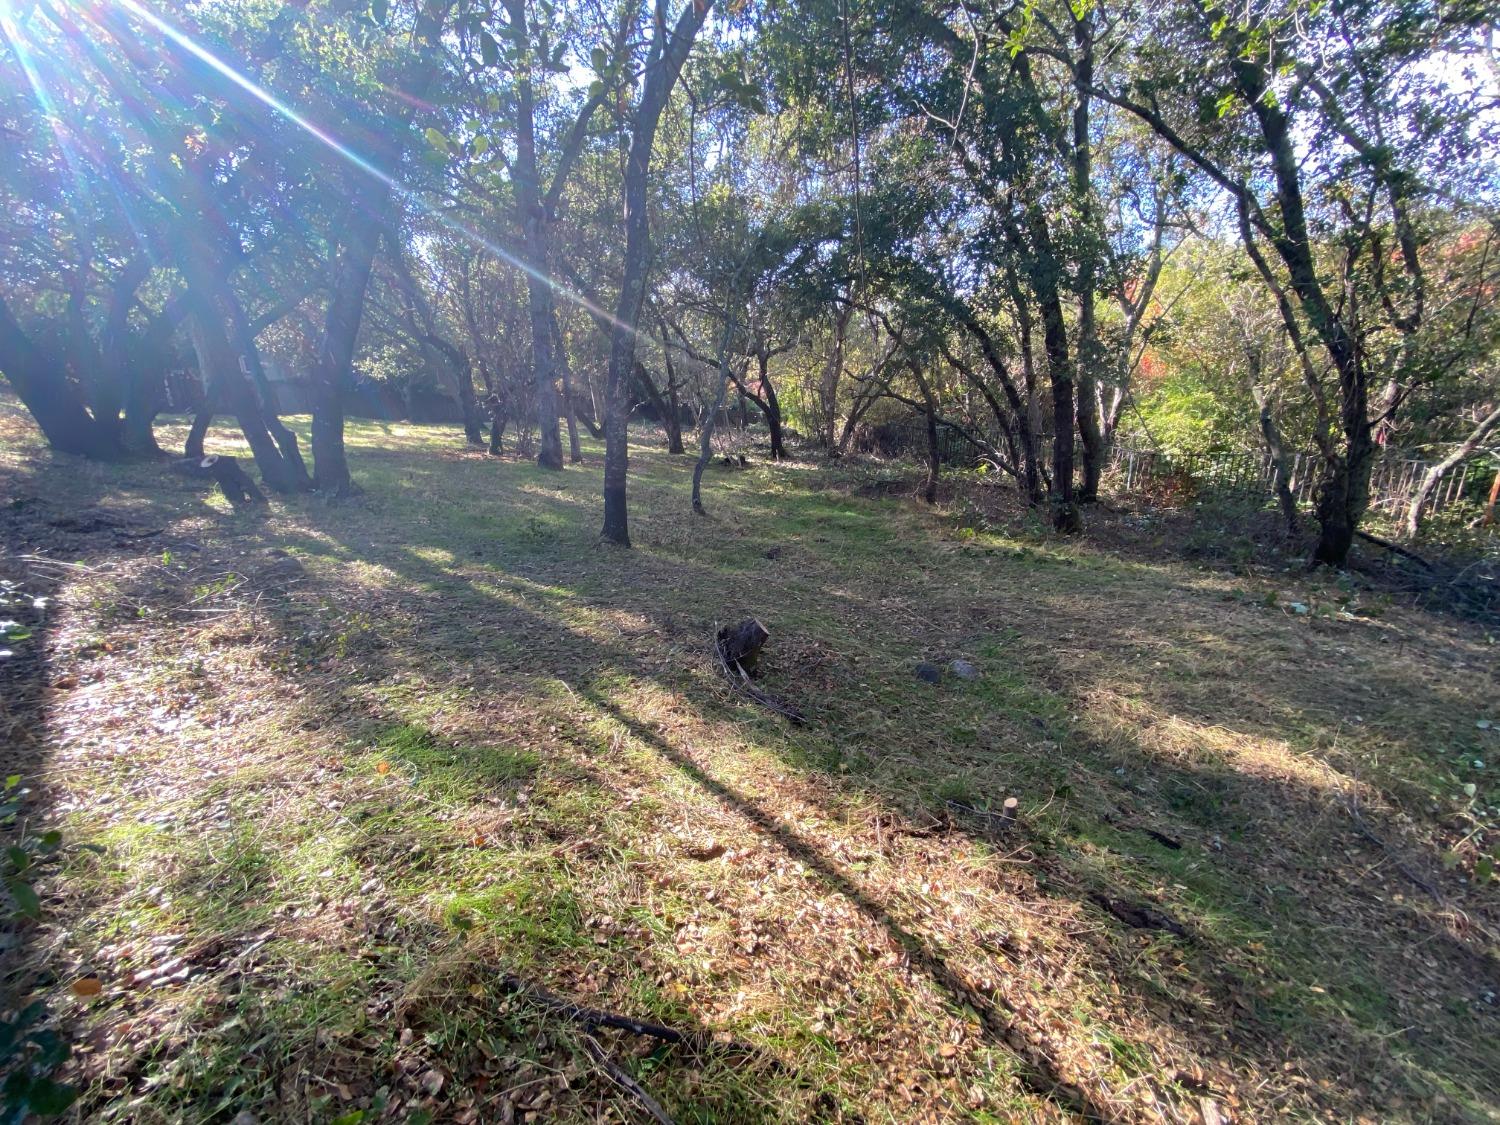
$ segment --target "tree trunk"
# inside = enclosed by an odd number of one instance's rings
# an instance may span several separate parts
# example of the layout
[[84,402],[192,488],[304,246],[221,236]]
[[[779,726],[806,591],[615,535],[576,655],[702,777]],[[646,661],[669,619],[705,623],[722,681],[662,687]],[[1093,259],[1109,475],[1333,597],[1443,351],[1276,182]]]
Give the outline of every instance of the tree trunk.
[[1272,408],[1269,394],[1260,385],[1252,385],[1251,392],[1257,407],[1261,433],[1271,460],[1273,473],[1273,485],[1288,533],[1295,536],[1300,531],[1296,500],[1291,487],[1290,475],[1284,448]]
[[[1443,476],[1473,453],[1489,432],[1500,423],[1500,406],[1483,418],[1465,440],[1446,457],[1428,469],[1414,493],[1406,514],[1405,529],[1407,536],[1414,539],[1419,534],[1423,508]],[[1492,494],[1491,506],[1494,501]]]
[[[538,466],[560,471],[563,467],[554,353],[554,313],[549,279],[550,259],[549,219],[542,198],[537,159],[535,124],[535,93],[529,72],[523,71],[517,81],[516,151],[514,180],[519,224],[527,263],[528,317],[530,330],[533,383],[539,433]],[[513,31],[520,42],[529,42],[526,4],[521,0],[505,0]]]
[[938,435],[936,398],[918,363],[913,362],[909,365],[925,405],[926,434],[928,458],[928,471],[923,493],[924,499],[929,505],[935,504],[941,467],[940,447]]
[[626,242],[620,288],[615,313],[606,386],[604,497],[603,538],[623,546],[629,546],[627,497],[629,385],[650,254],[647,196],[649,166],[659,121],[692,44],[708,12],[712,0],[688,0],[667,42],[665,26],[659,22],[653,39],[624,174],[624,215]]
[[764,409],[768,424],[770,440],[770,455],[773,462],[785,459],[787,455],[784,443],[783,420],[779,400],[772,385],[763,372],[762,379],[762,386],[766,401]]
[[1043,217],[1034,207],[1029,217],[1039,260],[1033,271],[1033,288],[1037,296],[1042,316],[1044,345],[1052,388],[1054,432],[1053,445],[1052,502],[1054,528],[1065,533],[1076,533],[1082,529],[1082,521],[1074,491],[1074,438],[1075,398],[1072,361],[1069,353],[1064,316],[1058,289],[1059,272]]
[[1083,450],[1082,483],[1077,497],[1081,503],[1096,503],[1107,451],[1101,425],[1098,374],[1101,359],[1096,320],[1096,236],[1094,215],[1090,123],[1090,94],[1094,69],[1092,9],[1085,7],[1073,22],[1074,41],[1077,52],[1074,68],[1077,101],[1073,113],[1073,187],[1085,234],[1079,258],[1078,285],[1079,314],[1077,346],[1076,417]]
[[195,413],[184,445],[183,458],[201,461],[205,456],[205,440],[214,416],[211,404],[207,403]]
[[281,421],[274,389],[266,376],[252,329],[241,304],[227,284],[223,294],[230,313],[230,321],[238,348],[241,372],[247,371],[256,386],[266,410],[266,424],[285,462],[288,478],[295,483],[298,491],[311,488],[311,480],[300,450],[296,434]]
[[357,200],[345,225],[345,238],[335,263],[334,280],[326,311],[323,338],[313,370],[313,412],[311,432],[315,488],[326,495],[343,498],[359,492],[349,473],[344,441],[343,394],[351,382],[352,366],[372,264],[380,232],[380,220],[390,200],[388,187],[351,183],[351,198]]
[[569,440],[569,458],[571,463],[577,464],[582,462],[581,446],[578,431],[576,408],[572,385],[571,372],[559,324],[553,309],[552,330],[563,391],[563,401]]
[[164,392],[170,361],[171,340],[178,327],[191,310],[191,301],[186,291],[178,291],[149,323],[127,367],[124,407],[123,438],[127,452],[137,455],[157,457],[166,455],[155,439],[153,426],[156,415],[166,405]]
[[51,447],[62,452],[97,458],[108,455],[107,443],[101,443],[92,418],[70,388],[61,365],[35,344],[14,318],[4,300],[0,296],[0,368]]
[[[1042,407],[1037,385],[1032,314],[1013,264],[1006,263],[1006,281],[1016,316],[1022,371],[1024,402],[1018,390],[1011,402],[1016,415],[1021,447],[1023,485],[1028,506],[1034,509],[1042,504],[1046,490],[1041,469]],[[1006,377],[1002,381],[1008,387],[1013,381]],[[997,373],[1006,376],[1002,366]]]
[[[191,322],[191,337],[198,356],[199,368],[212,401],[218,397],[214,391],[222,393],[224,406],[233,413],[251,449],[256,465],[266,486],[279,493],[292,493],[300,490],[301,485],[292,468],[285,460],[269,430],[256,389],[242,371],[219,312],[207,297],[199,296]],[[207,406],[202,413],[204,432],[213,412]]]
[[663,332],[663,354],[667,380],[667,409],[668,415],[664,420],[668,438],[668,455],[683,455],[685,451],[682,437],[681,408],[678,396],[678,386],[670,355],[670,349],[666,347],[666,336]]
[[712,409],[708,411],[701,426],[699,456],[694,466],[692,482],[692,509],[696,514],[707,515],[701,500],[701,481],[703,473],[712,458],[711,441],[717,422],[724,409],[730,375],[728,361],[728,349],[732,341],[734,322],[729,318],[725,324],[718,351],[718,382],[715,400]]

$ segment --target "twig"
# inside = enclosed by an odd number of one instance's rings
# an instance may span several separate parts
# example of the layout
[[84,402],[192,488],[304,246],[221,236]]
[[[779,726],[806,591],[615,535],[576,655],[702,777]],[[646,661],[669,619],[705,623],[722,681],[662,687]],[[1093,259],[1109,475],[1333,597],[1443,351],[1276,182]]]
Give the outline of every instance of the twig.
[[1345,806],[1359,834],[1382,851],[1396,869],[1410,881],[1428,894],[1437,902],[1446,908],[1449,904],[1439,888],[1427,878],[1410,867],[1367,823],[1360,812],[1356,800],[1352,797],[1346,797]]
[[600,1044],[591,1035],[584,1033],[583,1043],[587,1051],[614,1082],[638,1100],[656,1121],[664,1125],[675,1125],[674,1120],[652,1096],[642,1087],[638,1081],[617,1065]]
[[560,1016],[589,1028],[606,1027],[622,1030],[672,1043],[689,1043],[689,1036],[672,1028],[650,1023],[607,1011],[580,1006],[554,995],[539,987],[510,974],[503,974],[500,986],[502,992],[522,996],[549,1013]]

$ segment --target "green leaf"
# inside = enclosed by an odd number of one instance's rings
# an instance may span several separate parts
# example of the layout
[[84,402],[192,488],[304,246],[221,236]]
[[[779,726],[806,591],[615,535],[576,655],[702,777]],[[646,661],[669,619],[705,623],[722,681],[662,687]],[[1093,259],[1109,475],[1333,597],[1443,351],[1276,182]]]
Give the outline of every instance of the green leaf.
[[1483,856],[1475,863],[1475,881],[1481,884],[1487,883],[1494,879],[1495,871],[1495,862],[1490,856]]
[[62,844],[62,833],[57,830],[49,830],[40,837],[38,845],[40,850],[45,854],[54,853]]
[[472,151],[475,156],[482,156],[489,150],[490,142],[487,136],[483,135],[477,135],[472,142]]
[[31,859],[25,850],[18,846],[11,846],[5,851],[14,873],[18,874],[25,871],[30,865]]
[[480,42],[481,56],[485,67],[494,67],[499,64],[500,56],[498,43],[488,31],[480,31]]
[[595,46],[590,53],[590,61],[591,65],[596,72],[602,73],[606,67],[608,62],[608,56],[607,52],[603,47]]
[[7,791],[16,787],[20,784],[21,779],[21,775],[17,774],[13,774],[6,777],[4,787]]
[[341,1115],[333,1119],[330,1125],[358,1125],[365,1120],[366,1112],[364,1109],[355,1109]]
[[22,914],[35,919],[39,918],[41,913],[40,901],[34,889],[29,883],[19,879],[9,879],[6,883],[7,888],[15,902],[18,911]]
[[389,8],[389,0],[371,0],[370,9],[370,13],[371,17],[376,24],[383,26],[387,19]]
[[445,153],[449,152],[449,143],[445,135],[435,127],[428,127],[424,132],[425,138],[430,146],[435,150]]
[[64,1113],[77,1097],[77,1091],[65,1085],[46,1078],[37,1078],[32,1081],[27,1097],[31,1111],[42,1116],[55,1116]]

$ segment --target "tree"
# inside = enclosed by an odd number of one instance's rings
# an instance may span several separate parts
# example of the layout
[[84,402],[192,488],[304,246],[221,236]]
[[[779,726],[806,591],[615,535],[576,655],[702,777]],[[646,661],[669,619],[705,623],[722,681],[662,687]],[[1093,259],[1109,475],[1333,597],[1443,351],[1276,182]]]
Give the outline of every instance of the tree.
[[648,177],[657,128],[671,92],[709,10],[709,0],[688,0],[669,33],[664,2],[659,2],[654,15],[641,92],[636,105],[624,175],[624,216],[626,245],[611,334],[605,405],[604,539],[622,546],[630,546],[627,503],[629,384],[633,368],[638,326],[645,297],[650,241],[647,205]]

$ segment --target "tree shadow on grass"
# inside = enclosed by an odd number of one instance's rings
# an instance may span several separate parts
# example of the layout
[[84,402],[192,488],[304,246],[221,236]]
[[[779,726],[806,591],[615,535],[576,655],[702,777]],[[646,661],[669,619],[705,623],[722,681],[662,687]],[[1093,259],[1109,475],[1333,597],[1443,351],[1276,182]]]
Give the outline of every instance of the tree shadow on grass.
[[[1162,807],[1153,811],[1168,822],[1189,818],[1196,794],[1213,793],[1231,783],[1245,791],[1264,790],[1253,800],[1256,808],[1275,808],[1289,826],[1325,819],[1327,806],[1290,786],[1259,779],[1244,780],[1232,769],[1210,764],[1204,768],[1172,770],[1161,762],[1158,754],[1126,748],[1125,755],[1135,754],[1134,772],[1155,773],[1164,792],[1169,791]],[[723,588],[714,568],[701,567],[656,553],[643,562],[633,561],[631,612],[662,620],[670,630],[680,626],[685,592],[709,586]],[[1392,927],[1381,925],[1367,941],[1358,934],[1343,939],[1352,948],[1364,948],[1377,965],[1392,963],[1378,956],[1378,947],[1399,932],[1404,937],[1394,943],[1405,949],[1420,948],[1423,940],[1433,941],[1446,950],[1454,944],[1451,932],[1424,914],[1405,908]],[[1291,1021],[1282,1016],[1270,1022],[1290,1023],[1301,1048],[1290,1052],[1273,1025],[1262,1037],[1265,1041],[1259,1051],[1268,1068],[1280,1068],[1292,1054],[1315,1058],[1322,1042],[1345,1021],[1334,1011],[1323,1017],[1305,1017],[1293,1010]],[[416,586],[468,598],[463,589],[471,580],[440,567],[434,567],[407,551],[401,559],[385,555],[382,559]],[[582,677],[620,666],[649,679],[660,678],[661,672],[642,665],[634,652],[603,652],[597,638],[580,638],[585,648],[592,645],[596,656],[566,663],[557,673]],[[843,612],[881,626],[881,605],[861,601],[858,596],[842,592],[831,596],[842,603]],[[1268,918],[1276,916],[1277,896],[1274,889],[1253,910],[1247,928],[1254,933],[1266,928]],[[513,631],[536,639],[558,630],[558,624],[544,614],[529,622],[522,621]],[[1291,928],[1317,934],[1327,927],[1315,906],[1305,913],[1294,912]],[[1128,640],[1109,637],[1109,629],[1098,630],[1098,622],[1074,612],[1072,622],[1081,628],[1093,623],[1092,642],[1122,648]],[[1292,871],[1301,866],[1323,866],[1324,858],[1292,847],[1283,861]],[[1085,744],[1069,748],[1098,767],[1115,758],[1119,750],[1100,751]],[[1061,684],[1053,682],[1052,674],[1041,677],[1048,693],[1072,692],[1079,682],[1071,668]],[[1284,733],[1289,718],[1275,718],[1253,732],[1261,737]],[[1221,983],[1220,996],[1247,987],[1241,977],[1231,972]],[[1042,599],[1060,620],[1067,620],[1070,611],[1066,600]],[[674,674],[666,681],[673,690],[693,689],[696,681]],[[1105,799],[1119,802],[1132,800],[1127,786],[1119,786]],[[1196,621],[1203,630],[1222,628],[1222,622],[1209,615]],[[1099,874],[1102,894],[1111,891],[1107,879],[1118,875]],[[876,792],[883,800],[895,797],[890,788],[879,787]],[[1431,935],[1428,939],[1408,940],[1412,929]],[[1472,961],[1472,952],[1459,947],[1453,955]],[[1287,716],[1295,716],[1300,703],[1289,701]],[[1087,900],[1089,888],[1074,887],[1076,896]],[[1400,1031],[1400,1027],[1383,1024],[1382,1035]],[[845,776],[837,784],[846,787],[860,783]],[[1391,687],[1411,687],[1397,677],[1392,677]],[[688,597],[687,608],[704,605],[701,593],[696,604]],[[356,544],[354,554],[369,550],[370,544]],[[1289,1008],[1297,1008],[1294,997],[1283,996]],[[1361,847],[1346,835],[1339,843]],[[1206,962],[1201,970],[1207,979],[1213,979]],[[1186,650],[1181,658],[1189,663],[1195,658]],[[496,607],[494,615],[504,621],[504,610]],[[908,792],[901,807],[911,808]],[[580,649],[570,648],[568,656],[576,656]],[[476,617],[490,617],[490,612],[478,612]],[[515,609],[512,603],[502,603],[508,611]],[[1340,1074],[1341,1081],[1358,1075]],[[1107,832],[1108,825],[1100,825],[1098,831]],[[463,653],[466,646],[459,645],[455,651]],[[1212,819],[1200,827],[1211,828]],[[1299,1018],[1304,1026],[1296,1029]]]
[[[312,515],[316,536],[264,528],[246,540],[266,551],[289,547],[390,571],[396,582],[380,593],[319,579],[269,592],[261,604],[288,659],[277,675],[301,687],[303,719],[346,745],[366,745],[402,728],[444,760],[425,762],[430,773],[465,769],[450,734],[404,716],[399,698],[367,690],[400,678],[416,693],[442,693],[456,683],[481,702],[458,701],[462,728],[551,747],[545,732],[526,726],[509,732],[488,699],[540,696],[569,681],[597,716],[608,718],[816,873],[826,886],[891,936],[955,1009],[969,1006],[1060,1104],[1102,1116],[1123,1111],[1091,1088],[1075,1101],[1054,1066],[999,999],[990,998],[926,935],[903,923],[837,857],[710,771],[677,741],[623,710],[613,689],[624,677],[658,685],[705,723],[741,723],[754,713],[711,684],[702,625],[729,604],[749,606],[792,583],[768,583],[758,564],[735,575],[716,564],[743,547],[743,531],[705,553],[715,564],[695,562],[681,541],[626,557],[597,553],[578,532],[553,543],[547,528],[577,523],[576,501],[542,492],[508,500],[493,524],[458,537],[439,522],[412,522],[395,541],[389,526],[359,508]],[[1066,714],[1086,707],[1095,657],[1050,654],[1024,663],[1013,689],[1003,679],[982,706],[1039,712],[1055,745],[1041,766],[1025,766],[1023,747],[1007,752],[1016,777],[1054,781],[1080,771],[1090,792],[1074,817],[1035,815],[1028,844],[1045,893],[1034,896],[1105,935],[1107,948],[1084,953],[1085,962],[1192,1050],[1232,1069],[1237,1055],[1251,1059],[1262,1073],[1300,1064],[1311,1079],[1345,1086],[1306,1095],[1336,1114],[1377,1097],[1354,1088],[1384,1065],[1406,1066],[1380,1036],[1401,1035],[1403,1012],[1378,1012],[1378,996],[1353,1018],[1339,1007],[1345,997],[1308,1005],[1301,971],[1245,954],[1242,946],[1279,927],[1337,940],[1346,961],[1365,961],[1376,978],[1403,972],[1402,952],[1443,948],[1442,979],[1463,979],[1443,928],[1408,904],[1347,934],[1328,924],[1326,902],[1305,898],[1298,880],[1265,887],[1252,852],[1232,864],[1202,849],[1242,804],[1240,835],[1263,831],[1263,810],[1275,808],[1288,826],[1326,819],[1326,803],[1292,784],[1242,775],[1223,761],[1175,765],[1128,737],[1102,744]],[[835,683],[842,696],[856,679],[910,678],[896,651],[927,643],[927,634],[893,612],[890,597],[912,598],[912,586],[885,575],[848,578],[827,592],[821,614],[785,614],[826,645],[850,647],[845,619],[863,623],[852,643],[876,654]],[[891,810],[938,812],[949,835],[993,842],[977,823],[943,815],[917,760],[912,768],[826,776],[831,795],[860,789]],[[786,736],[765,716],[750,719],[748,736],[799,764],[847,759],[836,723],[858,709],[846,700],[815,712],[814,730]],[[1124,649],[1134,638],[1105,628],[1063,596],[1022,588],[1011,602],[978,595],[984,611],[1035,623],[1038,608],[1090,634],[1101,649]],[[1094,900],[1097,895],[1192,909],[1187,940],[1123,924]],[[317,609],[320,601],[335,611],[395,609],[400,617],[356,630],[357,656],[341,656]],[[804,511],[803,533],[823,536],[834,555],[849,536],[866,556],[889,550],[891,535],[875,543],[874,518],[826,525]],[[939,605],[929,623],[953,644],[1004,635],[970,610]],[[998,775],[987,745],[953,745],[939,732],[945,768],[968,768],[985,790]],[[1456,1057],[1470,1076],[1484,1063],[1455,1039],[1456,1020],[1446,1018],[1427,1042],[1412,1045],[1426,1058]],[[1196,876],[1179,857],[1187,848],[1225,870],[1193,891],[1200,901],[1158,892],[1155,880]],[[1278,837],[1278,879],[1325,861],[1290,832]],[[566,776],[606,797],[620,787],[599,765],[570,756]],[[363,875],[406,862],[398,851],[339,852]],[[1182,849],[1157,848],[1134,827],[1137,821],[1195,833]],[[1292,695],[1254,734],[1274,736],[1310,701]],[[872,701],[871,709],[903,707],[921,719],[931,708],[903,689]],[[1170,955],[1188,969],[1134,975],[1132,968]],[[492,568],[478,573],[458,562],[478,548]],[[1328,1043],[1362,1039],[1361,1053],[1337,1056]],[[1198,623],[1205,635],[1223,631],[1224,622],[1205,612]],[[486,770],[449,781],[494,787]],[[1171,989],[1174,973],[1203,983],[1202,989]],[[1126,784],[1108,780],[1116,762],[1127,770]],[[410,812],[396,812],[385,847]],[[499,531],[517,538],[497,545],[484,538]],[[1027,566],[1016,560],[1008,576],[1024,579]],[[935,562],[935,583],[954,577]],[[1341,833],[1335,843],[1362,847]]]
[[[1212,1010],[1234,994],[1243,994],[1245,1018],[1257,1026],[1225,1045],[1201,1044],[1211,1055],[1251,1048],[1268,1068],[1279,1068],[1292,1059],[1313,1058],[1328,1040],[1348,1039],[1356,1028],[1334,1009],[1297,1025],[1284,1014],[1255,1015],[1256,1009],[1265,1009],[1265,986],[1252,967],[1243,971],[1222,960],[1229,951],[1199,942],[1188,959],[1199,963],[1198,975],[1213,984],[1212,993],[1190,1003],[1180,992],[1150,997],[1165,1023],[1221,1025],[1221,1015]],[[541,663],[563,658],[565,666],[531,670],[533,679],[544,679],[548,671],[586,685],[591,679],[622,671],[653,678],[634,653],[601,643],[596,637],[576,637],[566,649],[568,658],[591,653],[582,659],[568,659],[539,639],[551,634],[573,631],[548,615],[525,611],[465,586],[470,581],[408,552],[398,557],[382,556],[414,588],[426,590],[431,598],[461,597],[466,611],[475,618],[505,623],[509,630],[536,640]],[[823,875],[868,916],[880,909],[851,882],[831,859],[809,851],[807,840],[782,835],[783,826],[759,812],[732,788],[713,781],[703,771],[642,724],[627,719],[606,696],[585,686],[581,692],[602,712],[626,723],[633,734],[663,753],[727,803],[746,813],[761,830],[773,833],[786,848]],[[1224,778],[1214,769],[1171,770],[1139,750],[1137,769],[1151,771],[1162,791],[1176,795],[1178,820],[1191,812],[1195,794],[1222,789]],[[973,1004],[972,992],[942,959],[920,948],[922,941],[883,914],[883,924],[907,948],[917,941],[916,961],[960,1004],[991,1012],[985,1023],[994,1030],[1007,1025],[1003,1012],[997,1013],[993,1003]],[[1118,886],[1119,872],[1100,871],[1094,879],[1080,879],[1076,871],[1059,871],[1052,893],[1065,901],[1084,903],[1092,918],[1100,914],[1092,895],[1138,894],[1139,890]],[[1291,824],[1319,816],[1321,807],[1293,789],[1270,786],[1262,800],[1279,808]],[[1276,899],[1249,905],[1252,916],[1242,924],[1247,933],[1264,927],[1262,911]],[[482,659],[483,646],[444,646],[445,651],[466,659]],[[1431,920],[1412,911],[1400,925],[1430,929]],[[1319,920],[1315,916],[1295,918],[1295,924],[1316,933]],[[676,674],[668,680],[673,690],[692,689],[693,683]],[[1054,1079],[1039,1065],[1033,1075],[1042,1088]],[[1283,995],[1278,1000],[1299,1018],[1295,998]],[[1451,935],[1439,928],[1430,940],[1451,944]],[[556,594],[540,598],[544,604],[558,605],[567,599]],[[700,708],[707,714],[723,710],[717,700]],[[959,821],[951,829],[984,835]],[[1345,1081],[1360,1077],[1357,1070],[1339,1075]],[[894,795],[883,787],[876,794],[887,801]],[[859,783],[845,776],[837,784],[846,787]],[[1185,1004],[1197,1014],[1183,1019]],[[681,589],[681,580],[664,588]],[[1215,901],[1212,908],[1223,910],[1224,903]],[[488,600],[489,609],[476,610]]]

